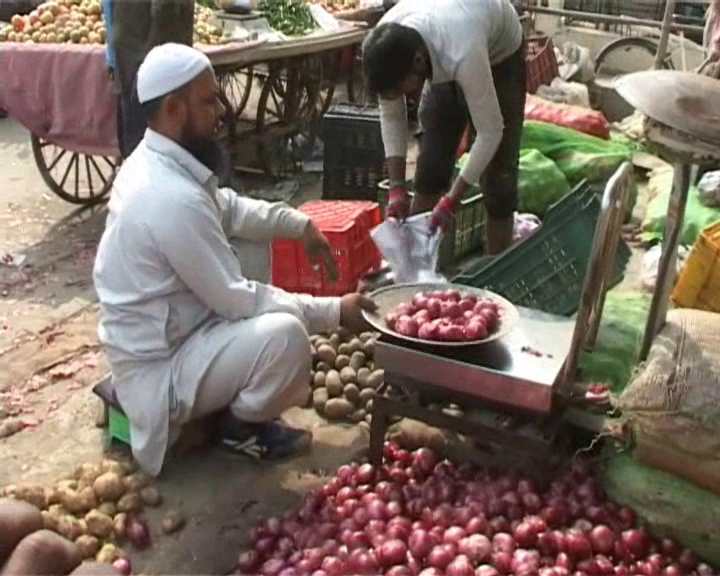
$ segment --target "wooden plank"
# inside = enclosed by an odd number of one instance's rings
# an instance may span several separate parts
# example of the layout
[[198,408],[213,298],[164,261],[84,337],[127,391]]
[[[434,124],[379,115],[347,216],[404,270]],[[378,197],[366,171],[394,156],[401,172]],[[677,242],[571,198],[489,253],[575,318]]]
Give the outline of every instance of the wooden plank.
[[364,29],[353,28],[347,31],[310,36],[281,42],[262,43],[249,47],[236,42],[234,46],[229,45],[205,50],[214,67],[242,67],[280,59],[311,55],[356,45],[362,42],[368,31]]

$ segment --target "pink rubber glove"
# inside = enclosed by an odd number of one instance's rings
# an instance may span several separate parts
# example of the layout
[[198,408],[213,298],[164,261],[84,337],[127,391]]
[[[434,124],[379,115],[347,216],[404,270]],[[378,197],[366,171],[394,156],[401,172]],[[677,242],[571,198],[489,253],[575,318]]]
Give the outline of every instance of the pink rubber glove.
[[430,224],[430,230],[434,233],[438,228],[444,232],[447,230],[454,217],[457,203],[456,200],[448,195],[444,195],[438,202],[432,212]]
[[406,189],[401,186],[390,188],[388,205],[386,211],[386,218],[394,218],[400,221],[406,220],[410,210],[410,198]]

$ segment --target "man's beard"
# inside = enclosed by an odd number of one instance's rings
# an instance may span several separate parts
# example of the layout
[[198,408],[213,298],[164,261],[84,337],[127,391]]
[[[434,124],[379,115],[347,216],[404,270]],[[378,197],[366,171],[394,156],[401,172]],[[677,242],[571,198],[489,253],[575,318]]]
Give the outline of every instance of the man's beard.
[[210,170],[222,181],[226,179],[229,175],[230,169],[230,163],[229,156],[226,149],[222,146],[218,140],[214,138],[205,138],[184,134],[182,138],[181,145],[200,162]]

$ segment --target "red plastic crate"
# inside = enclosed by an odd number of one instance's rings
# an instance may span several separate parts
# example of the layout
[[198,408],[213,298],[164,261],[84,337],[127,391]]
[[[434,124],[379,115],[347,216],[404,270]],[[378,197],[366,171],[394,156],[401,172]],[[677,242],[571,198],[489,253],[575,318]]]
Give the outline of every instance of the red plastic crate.
[[381,213],[378,203],[363,201],[319,201],[306,202],[299,209],[310,217],[318,228],[324,233],[333,249],[338,271],[338,281],[331,283],[324,270],[314,270],[306,255],[301,241],[287,240],[277,240],[273,242],[272,261],[272,277],[274,285],[291,292],[305,293],[320,296],[339,296],[356,290],[358,282],[364,274],[380,265],[381,257],[370,235],[372,228],[381,223]]
[[551,38],[546,36],[535,36],[528,39],[526,60],[527,76],[526,89],[528,93],[535,94],[540,85],[550,85],[553,79],[558,76],[559,70],[553,43]]

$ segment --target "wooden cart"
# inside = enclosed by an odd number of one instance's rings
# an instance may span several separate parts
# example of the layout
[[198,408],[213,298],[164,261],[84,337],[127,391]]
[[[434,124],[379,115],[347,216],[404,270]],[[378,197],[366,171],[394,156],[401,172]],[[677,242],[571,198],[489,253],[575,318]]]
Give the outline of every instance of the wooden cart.
[[249,147],[256,152],[256,167],[268,174],[275,175],[292,170],[292,148],[299,141],[310,145],[317,136],[319,121],[331,104],[336,85],[343,73],[352,70],[354,51],[361,43],[367,31],[363,28],[349,27],[343,31],[310,36],[283,42],[269,43],[241,53],[211,55],[221,89],[221,99],[225,107],[223,122],[223,135],[237,158]]
[[[120,162],[116,134],[116,100],[106,67],[104,46],[70,45],[32,45],[7,43],[0,45],[0,68],[7,73],[0,85],[0,106],[30,131],[34,159],[43,179],[53,193],[73,204],[90,205],[103,201],[107,195]],[[305,131],[308,137],[314,137],[317,122],[331,102],[339,69],[341,52],[360,45],[366,32],[363,28],[349,27],[339,32],[320,33],[284,42],[235,42],[218,46],[203,46],[217,72],[224,108],[223,131],[234,154],[240,144],[255,146],[261,169],[268,173],[279,173],[276,150],[285,148],[290,137]],[[254,86],[260,87],[256,99],[251,99]]]

